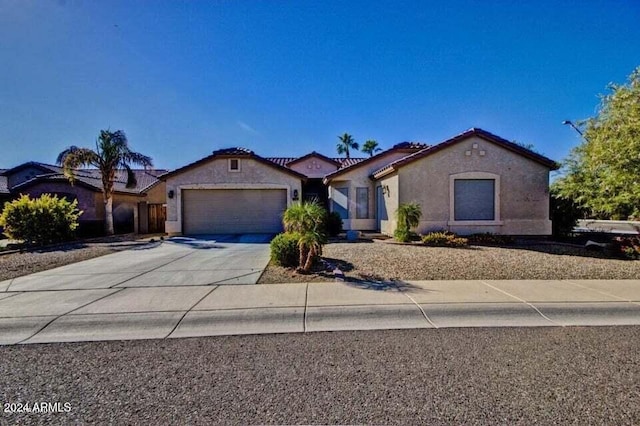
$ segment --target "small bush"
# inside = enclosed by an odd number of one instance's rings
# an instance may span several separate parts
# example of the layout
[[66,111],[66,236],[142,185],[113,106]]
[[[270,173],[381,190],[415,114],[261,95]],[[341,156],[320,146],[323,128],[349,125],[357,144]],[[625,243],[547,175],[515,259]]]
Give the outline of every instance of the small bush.
[[468,241],[467,238],[460,237],[453,233],[447,232],[432,232],[422,236],[422,243],[425,245],[435,247],[462,247],[468,245]]
[[290,233],[286,232],[278,235],[270,242],[271,259],[275,264],[286,267],[297,267],[299,264],[299,259],[300,255],[299,246],[300,234],[296,233]]
[[630,259],[640,259],[640,237],[635,236],[633,237],[615,237],[612,241],[611,247],[616,254],[622,257]]
[[505,235],[501,235],[489,233],[476,233],[478,234],[473,234],[467,237],[470,244],[476,244],[499,245],[508,245],[514,243],[514,238],[510,236]]
[[399,228],[394,231],[394,239],[395,239],[400,242],[404,242],[404,243],[412,241],[414,237],[415,233],[412,232],[408,230],[400,228]]
[[326,234],[330,236],[335,237],[343,231],[343,222],[341,216],[336,212],[332,212],[327,214],[324,226]]
[[578,220],[584,217],[585,211],[570,199],[561,197],[557,192],[552,189],[550,199],[550,205],[552,225],[552,234],[554,238],[561,238],[569,236],[573,233],[573,229],[577,224]]
[[0,226],[4,227],[4,234],[12,239],[21,240],[29,244],[41,245],[65,241],[72,239],[78,226],[78,219],[82,213],[77,208],[77,200],[70,202],[63,198],[48,194],[44,194],[37,198],[31,199],[27,194],[7,204],[0,215]]

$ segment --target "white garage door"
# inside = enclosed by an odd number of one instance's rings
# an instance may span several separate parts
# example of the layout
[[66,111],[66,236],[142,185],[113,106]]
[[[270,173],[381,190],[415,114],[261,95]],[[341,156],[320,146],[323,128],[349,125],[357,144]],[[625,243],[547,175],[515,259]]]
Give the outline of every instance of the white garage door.
[[189,235],[199,234],[254,233],[277,233],[282,231],[282,214],[286,207],[286,189],[249,189],[197,190],[182,190],[182,197],[183,233]]

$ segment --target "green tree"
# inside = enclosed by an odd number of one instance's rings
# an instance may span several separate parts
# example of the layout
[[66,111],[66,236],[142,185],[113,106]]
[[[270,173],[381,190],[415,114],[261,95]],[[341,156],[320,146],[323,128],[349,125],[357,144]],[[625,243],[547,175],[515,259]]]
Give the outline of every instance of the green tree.
[[563,176],[554,182],[553,189],[562,197],[573,200],[577,205],[591,212],[593,216],[603,218],[623,219],[640,216],[640,66],[629,76],[627,84],[609,84],[610,93],[601,96],[601,102],[597,115],[580,123],[583,130],[583,142],[573,149],[564,163]]
[[128,141],[124,132],[120,130],[113,132],[106,130],[101,130],[97,140],[95,150],[72,146],[61,152],[57,159],[57,163],[63,167],[64,173],[72,184],[75,180],[75,170],[81,167],[95,167],[100,171],[102,180],[103,198],[105,206],[105,230],[108,235],[114,234],[113,215],[113,193],[116,174],[119,169],[124,169],[127,173],[127,186],[132,187],[136,185],[136,178],[130,166],[136,164],[146,168],[152,166],[152,158],[133,151],[129,148]]
[[350,150],[359,150],[359,144],[355,142],[352,136],[347,133],[342,134],[344,135],[338,137],[340,141],[337,145],[337,151],[339,155],[345,154],[346,158],[350,158]]
[[376,152],[382,151],[381,150],[381,148],[379,148],[377,141],[373,140],[367,140],[364,144],[362,150],[362,152],[369,154],[370,158]]

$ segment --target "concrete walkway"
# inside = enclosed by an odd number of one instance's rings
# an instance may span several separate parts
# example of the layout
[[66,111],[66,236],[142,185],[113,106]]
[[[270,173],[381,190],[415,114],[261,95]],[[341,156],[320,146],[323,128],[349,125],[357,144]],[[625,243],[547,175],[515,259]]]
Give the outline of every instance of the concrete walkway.
[[[640,325],[640,280],[502,281],[413,281],[390,284],[364,282],[254,285],[200,285],[194,278],[193,285],[183,282],[178,285],[162,282],[152,286],[142,286],[133,279],[110,288],[92,288],[91,283],[82,289],[34,290],[33,280],[27,279],[0,289],[0,343],[5,344],[131,339],[152,339],[221,335],[351,330],[458,327]],[[136,273],[123,268],[122,274]]]

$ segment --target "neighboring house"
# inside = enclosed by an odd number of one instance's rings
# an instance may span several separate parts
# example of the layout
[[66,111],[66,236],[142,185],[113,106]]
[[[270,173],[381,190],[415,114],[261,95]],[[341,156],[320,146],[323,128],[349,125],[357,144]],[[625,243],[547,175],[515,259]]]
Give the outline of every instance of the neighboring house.
[[0,212],[5,202],[9,201],[11,199],[11,195],[9,189],[8,183],[8,179],[7,177],[2,175],[2,174],[5,170],[4,169],[0,169]]
[[369,158],[330,158],[315,152],[296,158],[282,157],[264,158],[245,148],[221,149],[202,159],[160,177],[166,182],[167,198],[167,214],[166,231],[170,234],[249,233],[254,232],[273,233],[282,231],[282,213],[294,201],[317,199],[342,217],[345,229],[379,231],[391,235],[397,226],[394,215],[399,203],[418,202],[424,213],[417,232],[446,229],[463,234],[482,232],[516,235],[548,235],[552,232],[549,216],[549,172],[559,167],[554,161],[483,130],[474,128],[434,146],[417,143],[404,142]]
[[[81,169],[76,172],[76,179],[72,185],[65,176],[61,167],[35,162],[28,162],[7,170],[0,171],[0,196],[2,196],[3,181],[7,182],[8,198],[14,198],[23,193],[35,197],[48,193],[78,201],[78,208],[83,211],[79,221],[81,233],[89,235],[102,233],[104,228],[105,212],[100,171],[93,169]],[[117,174],[114,186],[113,203],[114,226],[117,233],[130,232],[164,232],[166,191],[164,182],[157,178],[167,170],[134,170],[137,183],[135,187],[126,187],[126,171],[120,170]]]

